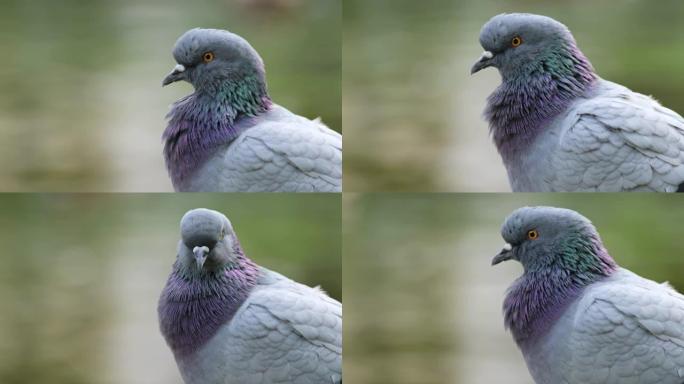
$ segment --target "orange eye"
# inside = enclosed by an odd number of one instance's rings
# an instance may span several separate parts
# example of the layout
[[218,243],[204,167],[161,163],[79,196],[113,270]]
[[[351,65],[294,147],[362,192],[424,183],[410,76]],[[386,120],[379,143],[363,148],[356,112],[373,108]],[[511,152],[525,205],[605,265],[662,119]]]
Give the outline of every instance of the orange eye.
[[207,52],[203,54],[203,61],[206,63],[211,62],[214,58],[214,54],[211,52]]
[[522,40],[518,35],[511,40],[511,44],[513,47],[517,47],[521,45],[522,44]]
[[536,240],[539,236],[538,232],[535,230],[529,230],[527,234],[528,239],[532,240]]

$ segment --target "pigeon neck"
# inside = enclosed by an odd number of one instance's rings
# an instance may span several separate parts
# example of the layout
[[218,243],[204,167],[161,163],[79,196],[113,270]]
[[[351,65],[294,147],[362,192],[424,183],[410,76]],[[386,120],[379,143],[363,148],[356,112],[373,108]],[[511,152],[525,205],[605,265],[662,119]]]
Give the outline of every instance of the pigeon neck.
[[168,280],[161,297],[158,308],[161,332],[177,358],[192,354],[208,341],[221,327],[229,322],[246,299],[256,284],[259,272],[258,266],[246,257],[240,249],[236,261],[222,270],[210,274],[196,275],[184,273],[178,260],[174,265],[173,271]]
[[168,171],[174,186],[183,185],[196,169],[200,167],[214,152],[217,148],[233,141],[250,125],[245,122],[269,110],[272,104],[264,88],[262,92],[250,92],[244,89],[227,86],[216,93],[203,91],[194,93],[174,103],[171,110],[167,116],[169,123],[162,137],[165,142],[164,154]]
[[[569,242],[561,253],[551,258],[551,264],[532,270],[527,270],[513,285],[508,292],[503,305],[506,328],[510,329],[518,345],[524,349],[529,347],[537,341],[549,330],[564,311],[581,293],[585,286],[609,276],[617,270],[617,266],[602,245],[597,236],[588,240],[578,239]],[[589,252],[591,256],[578,257],[579,252]]]
[[582,95],[596,82],[597,78],[589,61],[576,46],[574,44],[545,54],[536,61],[512,74],[504,75],[501,85],[489,96],[485,116],[489,123],[494,142],[505,161],[512,160],[531,144],[547,123],[565,110],[577,97]]
[[257,116],[271,108],[272,102],[268,94],[264,73],[257,70],[254,74],[241,76],[238,81],[227,79],[202,89],[201,93],[210,99],[214,99],[214,103],[230,105],[236,112],[238,116]]

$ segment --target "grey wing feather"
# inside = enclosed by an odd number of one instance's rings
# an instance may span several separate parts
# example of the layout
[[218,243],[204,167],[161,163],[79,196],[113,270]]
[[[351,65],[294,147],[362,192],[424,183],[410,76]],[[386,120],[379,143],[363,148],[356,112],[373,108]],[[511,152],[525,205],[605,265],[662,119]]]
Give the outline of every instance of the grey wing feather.
[[247,128],[237,139],[224,148],[219,150],[207,161],[183,190],[192,191],[269,192],[342,192],[342,138],[340,134],[330,129],[317,120],[310,120],[294,114],[282,107],[275,106],[272,110],[259,118],[242,122]]
[[310,184],[312,191],[341,191],[342,175],[342,139],[340,135],[318,122],[309,122],[310,128],[306,130],[300,129],[288,129],[289,123],[266,122],[256,130],[247,133],[244,138],[245,143],[263,163],[262,168],[271,167],[282,170],[286,167],[292,167],[292,179],[298,183],[305,186],[300,188],[310,188],[305,184]]
[[623,191],[627,190],[676,191],[684,181],[684,119],[674,112],[660,105],[654,100],[612,83],[604,82],[605,92],[575,105],[562,123],[567,128],[561,133],[559,150],[554,160],[554,167],[563,177],[555,181],[557,190],[578,190]]
[[599,383],[682,384],[684,380],[684,297],[670,288],[641,278],[628,272],[624,272],[627,281],[623,284],[606,284],[589,291],[578,309],[568,347],[572,356],[567,363],[573,367],[565,377],[568,382]]
[[297,384],[316,383],[341,383],[342,335],[342,311],[341,304],[325,295],[322,291],[299,284],[272,272],[268,271],[271,280],[256,289],[238,313],[231,327],[231,333],[237,338],[244,341],[245,350],[241,350],[249,364],[258,364],[268,368],[263,370],[264,383],[293,383]]

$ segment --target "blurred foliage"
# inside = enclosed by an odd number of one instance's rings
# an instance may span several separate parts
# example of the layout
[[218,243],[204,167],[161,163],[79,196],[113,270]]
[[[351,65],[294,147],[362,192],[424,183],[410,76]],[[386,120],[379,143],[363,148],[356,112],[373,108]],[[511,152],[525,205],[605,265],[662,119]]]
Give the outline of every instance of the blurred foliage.
[[171,50],[177,38],[188,29],[199,26],[228,29],[246,38],[262,56],[266,64],[269,89],[274,101],[299,114],[312,118],[320,116],[331,128],[341,131],[341,0],[254,0],[148,1],[2,0],[0,18],[0,48],[6,53],[0,71],[0,146],[0,185],[4,191],[160,191],[172,189],[162,159],[161,134],[166,125],[165,117],[170,103],[193,90],[189,84],[177,84],[161,89],[161,80],[174,66]]
[[[179,235],[179,220],[187,210],[199,207],[216,209],[229,217],[247,255],[257,263],[310,286],[319,285],[333,297],[341,300],[341,199],[339,195],[307,194],[230,194],[50,195],[10,195],[1,197],[0,242],[4,249],[0,271],[0,300],[4,305],[0,325],[0,382],[8,384],[33,383],[109,383],[113,382],[166,383],[163,375],[177,375],[173,359],[159,334],[156,316],[157,299],[174,262]],[[128,329],[139,330],[140,336],[127,338]],[[118,366],[130,362],[139,370]],[[135,308],[141,308],[143,317],[136,317]],[[154,359],[157,354],[166,358]]]
[[393,383],[530,383],[530,377],[510,335],[504,331],[500,309],[505,290],[523,270],[518,263],[511,262],[491,268],[490,261],[504,243],[499,232],[504,218],[515,209],[527,205],[552,205],[576,210],[592,220],[601,235],[605,245],[618,264],[642,276],[659,282],[668,281],[680,292],[684,292],[684,245],[681,241],[681,219],[684,215],[684,196],[651,194],[344,194],[343,269],[354,273],[345,275],[343,291],[345,298],[345,374],[348,381],[368,384]]
[[343,68],[345,139],[345,191],[510,191],[505,170],[489,137],[487,125],[481,116],[487,97],[500,82],[496,69],[490,69],[470,77],[469,69],[482,51],[478,38],[481,27],[492,16],[505,12],[527,12],[543,14],[560,20],[570,28],[583,51],[603,78],[626,85],[635,91],[654,96],[669,108],[684,114],[684,25],[681,21],[684,5],[681,0],[646,1],[576,0],[567,2],[535,0],[421,0],[344,0]]

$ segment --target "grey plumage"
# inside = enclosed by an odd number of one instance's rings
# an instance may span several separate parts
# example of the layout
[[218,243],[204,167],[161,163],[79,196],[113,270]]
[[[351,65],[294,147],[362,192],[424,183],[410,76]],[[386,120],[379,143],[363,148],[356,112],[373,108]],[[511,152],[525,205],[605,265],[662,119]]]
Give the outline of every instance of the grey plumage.
[[485,112],[495,142],[504,162],[513,191],[543,192],[556,191],[651,191],[674,192],[684,183],[684,119],[676,113],[660,105],[657,101],[599,77],[588,60],[579,49],[572,35],[566,26],[548,17],[528,14],[503,14],[494,17],[482,27],[480,41],[486,51],[471,69],[473,73],[490,66],[497,67],[502,77],[502,84],[490,95]]
[[513,212],[505,221],[501,232],[508,245],[493,259],[493,265],[508,260],[517,260],[524,266],[524,273],[509,288],[503,305],[505,321],[524,357],[531,374],[537,384],[684,384],[684,297],[667,284],[659,284],[619,267],[606,250],[597,231],[588,219],[571,210],[549,207],[524,207]]
[[188,211],[181,221],[181,239],[178,246],[178,255],[171,274],[160,298],[158,307],[161,331],[173,352],[181,374],[187,384],[287,384],[341,383],[342,369],[342,309],[340,303],[326,295],[321,289],[308,287],[255,264],[245,255],[229,220],[219,212],[203,209]]
[[196,92],[177,101],[169,114],[169,124],[163,135],[165,160],[175,189],[179,191],[290,192],[340,192],[342,183],[342,137],[317,119],[311,120],[297,115],[274,103],[268,94],[263,60],[245,39],[226,31],[196,28],[187,32],[178,39],[173,52],[178,65],[163,81],[164,85],[183,80],[192,84]]

